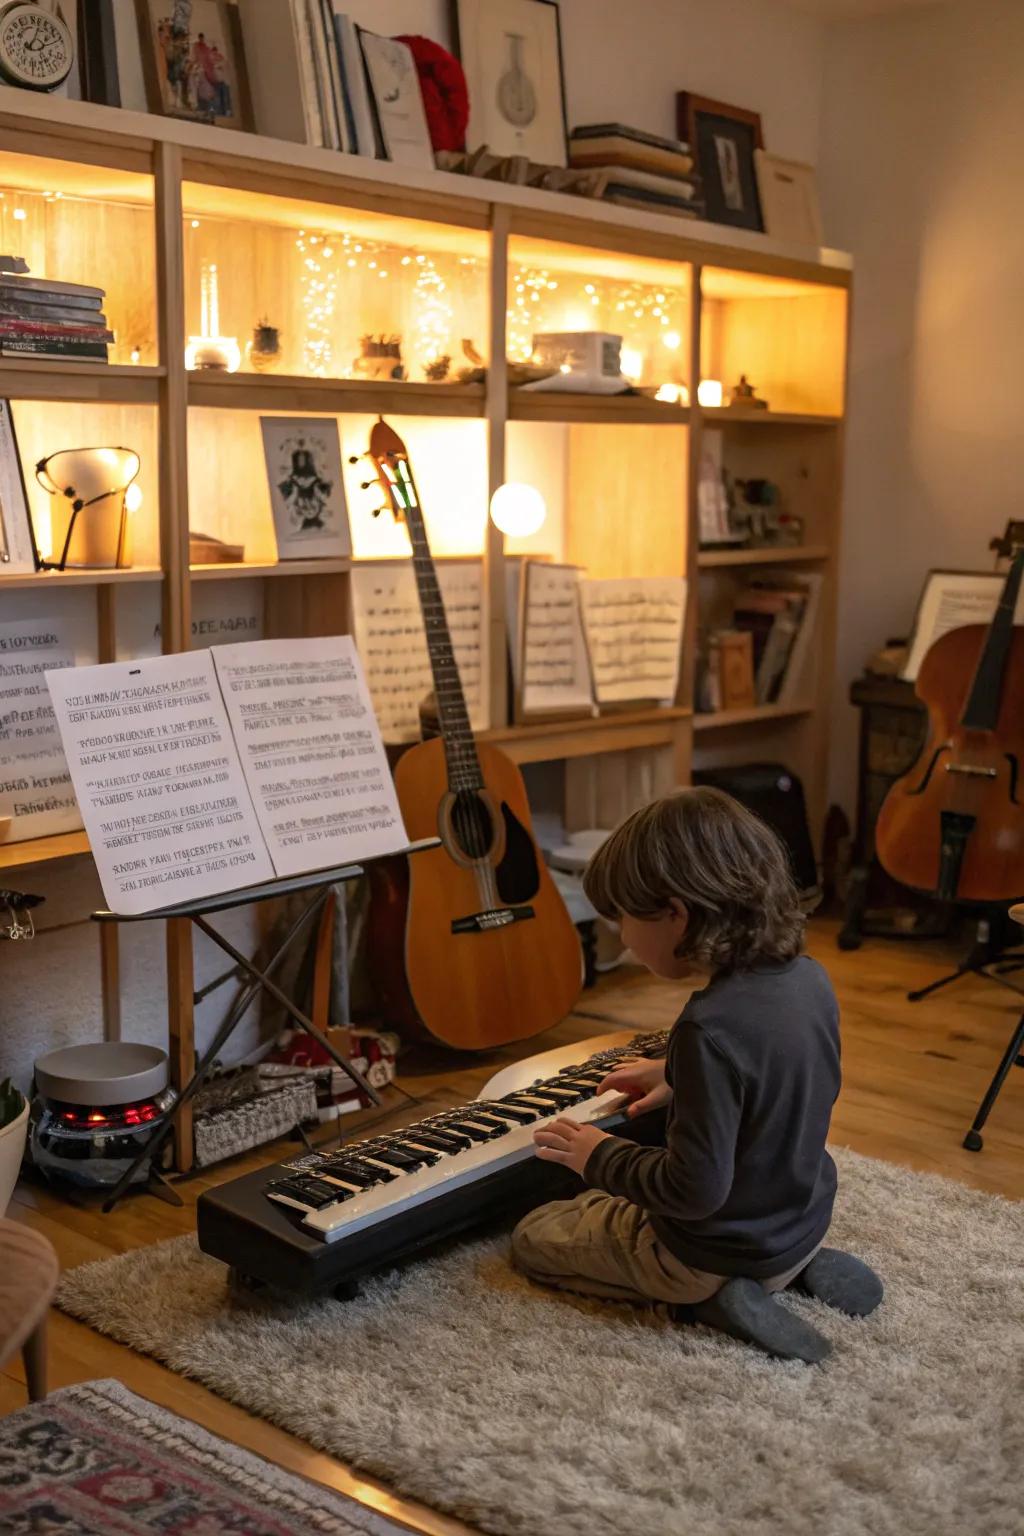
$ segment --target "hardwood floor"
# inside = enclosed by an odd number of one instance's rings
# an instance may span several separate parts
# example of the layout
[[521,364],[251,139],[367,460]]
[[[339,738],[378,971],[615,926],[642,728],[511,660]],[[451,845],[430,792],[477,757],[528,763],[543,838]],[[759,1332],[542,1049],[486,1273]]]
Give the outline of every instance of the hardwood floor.
[[[835,945],[836,924],[822,920],[813,925],[809,948],[828,968],[839,996],[843,1016],[844,1088],[833,1119],[832,1140],[870,1155],[938,1173],[1013,1199],[1024,1195],[1024,1073],[1012,1072],[985,1132],[985,1148],[979,1155],[965,1151],[960,1143],[1006,1044],[1021,1005],[1009,991],[989,981],[967,978],[924,1002],[909,1005],[904,993],[944,973],[951,953],[937,946],[868,941],[859,952],[842,954]],[[50,1333],[50,1385],[113,1375],[137,1392],[292,1470],[353,1495],[419,1532],[450,1536],[469,1528],[390,1493],[386,1488],[148,1360],[55,1312]],[[420,1118],[431,1109],[471,1098],[501,1064],[536,1051],[624,1028],[654,1029],[668,1026],[682,1004],[677,990],[634,970],[610,974],[582,997],[577,1011],[546,1038],[480,1058],[423,1049],[403,1064],[402,1085],[417,1101],[411,1105],[392,1092],[388,1123],[397,1125]],[[277,1158],[275,1148],[266,1148],[179,1185],[185,1204],[180,1211],[152,1198],[133,1197],[110,1216],[72,1206],[47,1189],[21,1184],[9,1214],[48,1234],[66,1267],[194,1230],[194,1203],[202,1189]],[[10,1362],[0,1377],[0,1414],[26,1401],[20,1362]],[[351,1132],[368,1115],[347,1121]]]

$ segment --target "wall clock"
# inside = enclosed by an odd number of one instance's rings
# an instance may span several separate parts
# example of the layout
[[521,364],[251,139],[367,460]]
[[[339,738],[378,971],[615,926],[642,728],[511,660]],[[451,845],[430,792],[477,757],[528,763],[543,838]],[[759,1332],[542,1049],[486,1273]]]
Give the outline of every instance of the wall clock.
[[0,7],[0,78],[6,83],[48,92],[59,87],[71,72],[74,58],[74,45],[70,31],[61,18],[41,5],[14,0]]

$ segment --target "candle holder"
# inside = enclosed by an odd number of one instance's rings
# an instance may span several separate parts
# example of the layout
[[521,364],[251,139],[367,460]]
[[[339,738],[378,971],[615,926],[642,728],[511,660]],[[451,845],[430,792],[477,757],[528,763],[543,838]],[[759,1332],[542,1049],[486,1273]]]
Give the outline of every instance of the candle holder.
[[200,335],[190,337],[185,352],[185,366],[189,371],[200,370],[236,372],[241,365],[241,352],[237,339],[219,335],[219,278],[216,263],[203,265],[201,276],[201,318]]

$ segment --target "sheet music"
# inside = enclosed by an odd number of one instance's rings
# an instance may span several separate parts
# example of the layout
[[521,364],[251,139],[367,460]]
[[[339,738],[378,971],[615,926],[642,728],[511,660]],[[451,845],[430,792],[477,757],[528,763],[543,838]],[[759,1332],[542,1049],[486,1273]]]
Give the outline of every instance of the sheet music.
[[652,577],[634,578],[583,579],[580,583],[580,599],[596,697],[599,703],[637,701],[674,702],[677,691],[686,603],[686,582],[684,578]]
[[[387,741],[420,740],[419,705],[434,688],[413,565],[408,561],[355,561],[351,574],[355,638],[382,736]],[[435,565],[471,723],[476,730],[486,727],[487,636],[483,600],[483,562],[436,560]]]
[[6,840],[13,842],[82,828],[82,823],[46,682],[47,671],[74,667],[74,650],[62,619],[40,619],[0,623],[0,816],[13,818]]
[[243,771],[277,874],[284,876],[381,855],[407,846],[407,840],[386,756],[352,637],[337,636],[220,646],[213,655]]
[[46,672],[46,678],[105,897],[112,911],[132,915],[273,878],[274,871],[244,781],[210,652],[205,651]]
[[523,715],[557,711],[587,711],[593,709],[593,687],[579,604],[580,568],[527,559],[518,571],[512,562],[509,567],[510,603],[510,629],[514,624],[513,670]]
[[[986,626],[991,625],[1006,579],[1005,573],[974,573],[931,571],[928,576],[919,606],[910,650],[901,675],[906,680],[916,680],[920,666],[929,649],[947,632],[956,628],[980,624]],[[1022,592],[1015,614],[1015,624],[1024,624],[1024,592]]]

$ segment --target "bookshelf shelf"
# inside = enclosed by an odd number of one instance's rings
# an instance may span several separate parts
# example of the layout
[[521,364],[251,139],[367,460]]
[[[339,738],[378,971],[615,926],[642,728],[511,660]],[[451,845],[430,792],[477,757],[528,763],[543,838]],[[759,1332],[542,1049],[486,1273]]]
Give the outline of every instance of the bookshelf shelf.
[[843,418],[837,415],[765,410],[746,410],[734,407],[699,407],[704,425],[720,427],[759,426],[765,427],[778,426],[836,428],[841,427]]
[[710,569],[775,564],[809,563],[827,560],[831,553],[826,545],[806,545],[783,548],[754,548],[703,550],[698,552],[697,563],[699,569]]
[[610,396],[534,392],[526,393],[510,389],[508,412],[510,420],[561,423],[588,423],[612,425],[632,424],[653,425],[687,425],[690,419],[690,409],[657,401],[648,397],[620,395]]
[[89,854],[91,849],[85,831],[74,831],[18,842],[0,841],[0,871],[24,868],[56,860]]
[[188,375],[188,402],[193,406],[239,409],[335,414],[341,412],[479,418],[485,414],[485,391],[482,385],[420,383],[412,381],[369,381],[294,376],[196,371]]
[[814,702],[809,700],[798,704],[774,704],[754,706],[747,708],[720,711],[708,714],[695,714],[693,718],[693,728],[695,732],[704,732],[765,723],[810,715],[815,709]]
[[64,571],[39,571],[31,573],[8,575],[0,573],[0,591],[31,590],[40,593],[71,588],[109,586],[162,581],[164,572],[157,566],[140,566],[118,569],[80,569]]
[[121,404],[157,404],[161,381],[167,374],[163,366],[123,365],[82,362],[0,358],[0,397],[29,400]]
[[483,732],[480,738],[498,746],[517,763],[560,761],[599,754],[672,746],[676,743],[681,728],[687,729],[693,711],[687,706],[628,710],[580,719],[535,721]]
[[351,561],[347,558],[324,558],[261,563],[233,562],[193,565],[190,570],[192,580],[201,582],[251,578],[269,578],[340,574],[350,571]]

